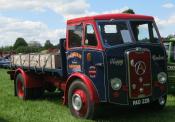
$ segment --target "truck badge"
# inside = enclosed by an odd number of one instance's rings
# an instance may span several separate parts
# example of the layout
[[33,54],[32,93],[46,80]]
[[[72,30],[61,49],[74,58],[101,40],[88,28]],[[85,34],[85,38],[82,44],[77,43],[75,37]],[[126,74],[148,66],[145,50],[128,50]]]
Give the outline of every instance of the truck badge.
[[135,71],[137,75],[143,75],[144,74],[146,70],[146,66],[144,62],[142,61],[138,61],[135,65]]

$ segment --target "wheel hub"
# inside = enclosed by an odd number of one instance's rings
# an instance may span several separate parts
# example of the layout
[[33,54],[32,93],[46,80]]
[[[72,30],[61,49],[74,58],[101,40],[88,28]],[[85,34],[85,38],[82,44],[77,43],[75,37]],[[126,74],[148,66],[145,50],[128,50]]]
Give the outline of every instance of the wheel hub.
[[164,97],[160,97],[159,99],[159,103],[160,105],[164,105],[165,104],[165,100]]
[[81,110],[82,106],[82,100],[80,95],[78,94],[74,94],[72,97],[72,104],[74,109],[78,111]]
[[23,84],[19,79],[17,86],[18,84],[18,95],[19,97],[23,97],[24,95],[24,88]]

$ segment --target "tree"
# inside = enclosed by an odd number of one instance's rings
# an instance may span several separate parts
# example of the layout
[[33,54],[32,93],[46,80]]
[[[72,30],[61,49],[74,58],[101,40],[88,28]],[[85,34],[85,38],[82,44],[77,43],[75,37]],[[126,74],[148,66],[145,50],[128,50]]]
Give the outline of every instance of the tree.
[[165,38],[165,40],[170,41],[171,40],[175,40],[175,35],[171,34],[169,35]]
[[133,14],[135,14],[134,10],[132,9],[128,9],[124,11],[121,13]]
[[17,48],[22,46],[23,47],[27,47],[28,45],[26,41],[25,42],[24,38],[17,38],[15,43],[13,47],[14,49],[18,49]]
[[33,47],[19,46],[21,47],[19,47],[14,51],[17,53],[21,53],[25,54],[32,53],[40,52],[41,50],[41,48]]
[[46,40],[45,44],[44,45],[44,49],[54,48],[53,47],[55,46],[49,41],[51,40]]
[[9,52],[12,51],[13,51],[13,46],[7,46],[3,47],[0,47],[0,51],[3,51],[8,52],[9,50]]

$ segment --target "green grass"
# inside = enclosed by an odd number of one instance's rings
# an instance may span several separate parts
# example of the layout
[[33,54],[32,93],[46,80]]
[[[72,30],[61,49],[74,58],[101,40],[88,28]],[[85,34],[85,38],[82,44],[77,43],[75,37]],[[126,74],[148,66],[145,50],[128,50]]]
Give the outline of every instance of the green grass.
[[[60,97],[58,94],[54,94],[46,95],[42,98],[38,100],[24,101],[21,100],[14,96],[13,82],[10,79],[7,73],[6,74],[7,70],[1,69],[0,70],[0,122],[83,122],[87,121],[90,122],[94,122],[91,120],[82,120],[74,118],[70,113],[68,107],[63,105]],[[170,122],[174,122],[175,120],[175,97],[169,95],[168,98],[167,105],[163,111],[156,111],[148,109],[142,109],[134,110],[120,109],[119,111],[117,107],[105,110],[103,114],[98,119],[93,121],[112,122],[123,122],[127,121],[132,122],[165,122],[163,121]]]

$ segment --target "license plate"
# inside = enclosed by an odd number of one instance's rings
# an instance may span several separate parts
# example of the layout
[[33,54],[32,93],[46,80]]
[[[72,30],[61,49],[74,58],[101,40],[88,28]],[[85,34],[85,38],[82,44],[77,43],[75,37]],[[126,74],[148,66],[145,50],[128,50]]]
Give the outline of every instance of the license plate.
[[150,103],[150,99],[148,98],[144,98],[146,99],[141,99],[135,100],[132,102],[133,106],[144,104],[146,104]]

